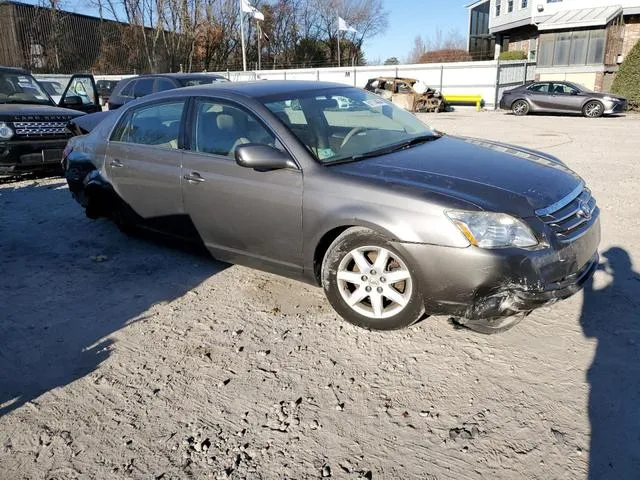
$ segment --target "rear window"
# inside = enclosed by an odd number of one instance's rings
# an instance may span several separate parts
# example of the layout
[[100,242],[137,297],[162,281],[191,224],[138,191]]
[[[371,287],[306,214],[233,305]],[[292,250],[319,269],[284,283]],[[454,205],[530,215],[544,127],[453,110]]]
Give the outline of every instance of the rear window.
[[129,81],[127,82],[119,93],[120,96],[129,97],[133,97],[133,92],[134,86],[136,82],[134,79],[133,81]]
[[146,79],[141,79],[136,82],[133,92],[133,97],[137,98],[149,95],[153,93],[153,89],[154,79],[152,78],[144,78]]
[[223,77],[216,77],[210,76],[212,77],[203,77],[187,79],[181,81],[181,84],[185,87],[200,85],[210,84],[215,83],[221,83],[221,82],[225,83],[229,81]]

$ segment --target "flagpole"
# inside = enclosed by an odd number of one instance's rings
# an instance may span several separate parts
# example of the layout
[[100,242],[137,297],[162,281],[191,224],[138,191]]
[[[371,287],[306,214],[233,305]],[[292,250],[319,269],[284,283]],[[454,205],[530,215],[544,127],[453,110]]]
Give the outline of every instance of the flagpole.
[[338,60],[338,66],[339,68],[341,63],[340,44],[340,23],[339,16],[338,21],[337,40]]
[[240,16],[241,38],[242,53],[243,63],[243,71],[247,71],[246,62],[245,39],[244,28],[244,20],[243,22],[244,13],[242,7],[242,0],[240,0]]
[[260,25],[260,21],[257,21],[257,27],[258,39],[257,43],[258,51],[258,70],[261,70],[261,41],[262,33]]

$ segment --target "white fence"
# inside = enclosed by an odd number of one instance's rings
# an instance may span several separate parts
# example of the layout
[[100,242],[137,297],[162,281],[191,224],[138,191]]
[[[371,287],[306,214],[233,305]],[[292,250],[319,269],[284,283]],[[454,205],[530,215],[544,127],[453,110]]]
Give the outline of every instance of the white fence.
[[[368,66],[310,69],[265,70],[244,72],[236,71],[217,72],[232,81],[261,80],[310,80],[334,82],[363,88],[369,79],[380,76],[416,78],[431,87],[440,91],[445,95],[464,94],[482,96],[485,108],[496,108],[502,93],[506,90],[535,79],[535,63],[520,61],[499,62],[495,61],[486,61],[482,62],[468,62],[387,66]],[[133,75],[96,75],[96,79],[120,79]],[[37,75],[38,78],[52,79],[53,75]]]

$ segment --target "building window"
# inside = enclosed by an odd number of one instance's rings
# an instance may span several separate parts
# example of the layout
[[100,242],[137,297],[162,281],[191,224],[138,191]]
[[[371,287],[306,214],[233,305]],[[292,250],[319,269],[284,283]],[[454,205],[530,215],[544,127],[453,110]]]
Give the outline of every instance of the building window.
[[513,12],[514,2],[514,0],[508,0],[507,7],[507,9],[508,13],[509,13]]
[[495,16],[498,17],[500,16],[501,10],[501,4],[500,0],[498,0],[496,1],[495,12]]
[[539,67],[552,66],[563,66],[596,65],[602,64],[604,60],[606,37],[605,29],[595,29],[593,30],[585,30],[549,33],[540,35],[537,56],[537,63]]
[[490,34],[489,29],[490,11],[491,11],[489,2],[486,2],[470,10],[469,52],[474,60],[489,60],[494,58],[495,48],[495,38]]
[[521,0],[521,7],[522,9],[526,9],[528,6],[528,0]]
[[546,3],[560,3],[564,0],[546,0]]

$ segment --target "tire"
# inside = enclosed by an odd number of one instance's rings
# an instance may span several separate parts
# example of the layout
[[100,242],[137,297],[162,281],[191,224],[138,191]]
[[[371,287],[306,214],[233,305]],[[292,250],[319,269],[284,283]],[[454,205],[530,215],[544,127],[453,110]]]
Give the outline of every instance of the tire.
[[[322,283],[327,298],[337,313],[348,322],[360,327],[371,330],[393,330],[411,326],[424,315],[424,302],[416,270],[385,237],[367,228],[355,227],[346,230],[330,245],[323,260],[321,273]],[[354,300],[353,307],[346,301],[350,298]],[[391,284],[391,275],[397,280]],[[385,255],[385,260],[381,259],[380,255]]]
[[110,215],[111,220],[113,221],[121,232],[126,235],[132,235],[137,232],[138,219],[136,214],[125,202],[118,198],[113,209],[111,210]]
[[519,116],[526,116],[529,112],[530,108],[528,103],[524,100],[518,100],[513,103],[511,108],[514,115]]
[[596,100],[588,101],[583,108],[582,112],[585,117],[590,118],[597,118],[601,117],[604,113],[604,105],[600,102]]
[[467,328],[476,332],[489,335],[501,333],[511,329],[520,323],[531,312],[525,312],[512,316],[493,319],[472,320],[455,318],[451,319],[454,323]]

